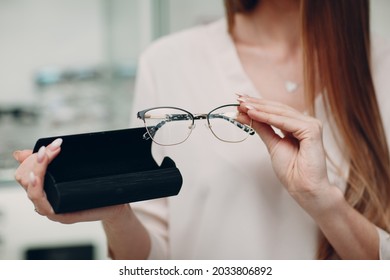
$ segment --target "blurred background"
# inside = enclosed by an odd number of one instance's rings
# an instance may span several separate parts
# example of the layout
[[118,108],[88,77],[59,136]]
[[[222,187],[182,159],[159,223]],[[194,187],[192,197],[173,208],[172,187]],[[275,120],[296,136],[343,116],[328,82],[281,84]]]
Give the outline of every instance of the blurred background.
[[[192,26],[209,22],[222,17],[224,13],[222,0],[47,0],[0,0],[0,259],[106,259],[105,238],[99,222],[65,225],[51,222],[35,213],[22,188],[15,183],[13,177],[17,165],[11,154],[16,149],[31,149],[39,137],[126,128],[129,120],[138,57],[144,48],[157,38]],[[390,38],[390,0],[371,0],[372,30],[382,36]]]

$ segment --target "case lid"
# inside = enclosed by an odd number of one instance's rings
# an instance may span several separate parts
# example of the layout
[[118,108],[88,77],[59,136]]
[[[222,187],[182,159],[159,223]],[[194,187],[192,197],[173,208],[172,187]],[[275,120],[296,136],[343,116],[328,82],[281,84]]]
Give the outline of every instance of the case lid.
[[37,152],[41,146],[46,146],[59,137],[63,139],[60,153],[50,164],[47,171],[54,175],[57,182],[68,181],[98,177],[102,177],[115,174],[130,173],[155,169],[159,167],[151,155],[151,141],[144,140],[142,137],[146,130],[146,128],[135,128],[79,134],[58,136],[43,138],[39,139],[36,143],[33,151]]

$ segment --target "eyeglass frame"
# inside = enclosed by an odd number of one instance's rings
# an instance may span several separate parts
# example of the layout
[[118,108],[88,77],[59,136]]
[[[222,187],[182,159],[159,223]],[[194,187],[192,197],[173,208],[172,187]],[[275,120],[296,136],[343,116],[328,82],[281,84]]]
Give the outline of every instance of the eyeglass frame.
[[[178,107],[168,106],[161,106],[145,109],[141,111],[137,112],[137,118],[143,121],[147,132],[143,135],[143,139],[146,140],[152,139],[152,141],[159,145],[164,146],[172,146],[180,144],[184,142],[188,139],[192,132],[195,127],[195,120],[201,120],[206,119],[207,121],[208,127],[214,136],[219,140],[223,142],[232,143],[238,143],[242,142],[248,138],[245,138],[240,141],[229,141],[222,139],[216,135],[212,128],[210,121],[210,117],[212,112],[225,107],[234,106],[238,108],[239,104],[227,104],[219,106],[213,109],[209,112],[205,114],[194,114],[184,109]],[[155,141],[154,137],[156,133],[166,122],[175,121],[179,121],[181,120],[191,120],[190,131],[187,136],[183,141],[177,143],[171,144],[162,144]],[[176,116],[172,119],[164,120],[152,127],[148,127],[145,120],[145,116],[147,112],[155,109],[171,109],[178,110],[182,111],[186,113],[187,118],[179,118]],[[255,130],[251,127],[252,123],[252,119],[249,125],[243,124],[234,119],[224,116],[220,114],[216,114],[216,115],[229,122],[233,124],[250,135],[255,135]]]

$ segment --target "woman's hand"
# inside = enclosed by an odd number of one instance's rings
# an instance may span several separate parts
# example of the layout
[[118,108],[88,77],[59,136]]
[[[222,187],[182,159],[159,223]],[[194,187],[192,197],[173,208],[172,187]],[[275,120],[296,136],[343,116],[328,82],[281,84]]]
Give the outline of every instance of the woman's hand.
[[[339,256],[343,259],[377,259],[379,250],[379,239],[377,229],[374,224],[349,205],[340,189],[330,183],[327,175],[326,158],[322,140],[322,125],[317,119],[303,114],[286,105],[262,99],[240,96],[239,121],[248,124],[252,121],[252,126],[266,145],[270,154],[275,173],[291,195],[298,203],[315,221],[322,232],[332,245]],[[274,128],[280,129],[281,133],[276,133]]]
[[51,220],[67,224],[85,221],[105,220],[112,221],[119,217],[122,212],[126,212],[131,208],[127,205],[120,205],[100,208],[64,214],[56,214],[47,199],[43,186],[44,178],[47,168],[51,161],[60,153],[61,149],[62,139],[57,139],[46,147],[41,147],[38,152],[33,154],[31,150],[15,151],[14,153],[14,157],[20,164],[16,171],[15,176],[16,181],[26,190],[28,198],[31,200],[34,205],[35,211],[40,215],[45,216]]
[[[270,154],[274,170],[279,179],[289,192],[303,208],[310,211],[312,207],[319,207],[323,201],[331,189],[327,174],[326,163],[326,158],[322,140],[322,124],[315,118],[305,115],[286,105],[262,99],[255,98],[244,96],[238,98],[241,104],[239,109],[242,114],[240,120],[248,124],[252,118],[253,122],[252,126],[256,131],[266,145]],[[273,127],[279,129],[281,133],[276,133]]]
[[125,204],[98,208],[70,213],[60,214],[56,214],[47,199],[43,186],[44,178],[47,168],[51,161],[60,153],[62,140],[58,138],[46,147],[41,147],[38,152],[33,154],[31,150],[17,151],[14,152],[14,157],[20,164],[15,174],[15,178],[26,191],[29,198],[34,205],[35,211],[41,215],[45,216],[51,220],[66,224],[81,222],[101,220],[106,233],[110,256],[113,258],[124,259],[143,259],[147,257],[150,251],[150,240],[147,231],[136,217],[129,204]]

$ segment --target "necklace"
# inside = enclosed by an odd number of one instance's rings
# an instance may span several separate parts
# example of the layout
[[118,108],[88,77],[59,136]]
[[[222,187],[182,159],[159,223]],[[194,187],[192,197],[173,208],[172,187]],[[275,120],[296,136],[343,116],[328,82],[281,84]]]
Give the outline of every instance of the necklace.
[[291,80],[285,78],[278,69],[274,69],[274,70],[279,78],[284,84],[284,87],[287,93],[293,93],[297,91],[300,87],[302,83],[303,82],[295,82]]
[[292,79],[287,79],[284,74],[283,76],[281,69],[274,63],[269,62],[271,61],[264,61],[263,59],[264,66],[267,66],[274,71],[276,75],[283,84],[284,88],[288,94],[291,94],[296,92],[301,87],[302,83],[302,81],[298,82],[293,81]]

